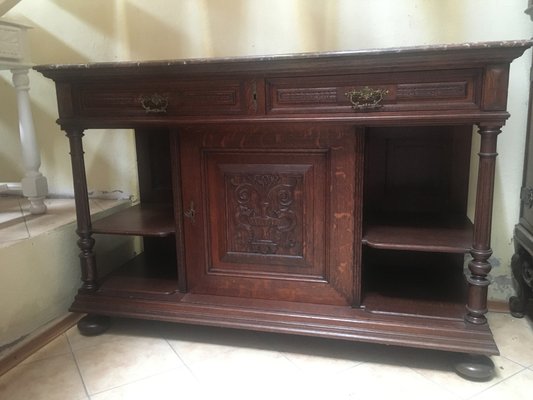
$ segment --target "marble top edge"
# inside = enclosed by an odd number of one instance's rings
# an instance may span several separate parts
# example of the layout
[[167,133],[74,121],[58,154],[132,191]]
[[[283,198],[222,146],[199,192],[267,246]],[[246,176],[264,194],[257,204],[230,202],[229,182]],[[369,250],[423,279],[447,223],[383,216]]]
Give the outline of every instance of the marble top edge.
[[525,47],[525,48],[533,46],[533,39],[525,39],[521,40],[516,40],[481,42],[472,42],[462,43],[425,45],[401,47],[361,49],[354,50],[327,51],[261,55],[234,56],[220,57],[188,58],[178,59],[134,61],[115,61],[63,64],[50,64],[37,66],[36,69],[46,69],[50,70],[68,68],[86,69],[95,68],[102,68],[116,66],[132,67],[141,66],[155,66],[153,67],[179,65],[242,62],[260,62],[280,60],[294,60],[312,58],[326,58],[348,56],[352,55],[355,56],[397,54],[442,51],[456,51],[466,49],[518,48]]

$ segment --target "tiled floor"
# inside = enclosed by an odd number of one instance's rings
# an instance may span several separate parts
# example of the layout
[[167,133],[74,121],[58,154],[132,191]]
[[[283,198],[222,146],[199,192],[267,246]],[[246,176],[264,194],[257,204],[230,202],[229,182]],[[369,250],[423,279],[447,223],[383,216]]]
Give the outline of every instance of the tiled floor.
[[12,400],[24,399],[69,400],[82,399],[101,400],[124,399],[382,399],[487,399],[510,400],[531,399],[533,384],[533,325],[529,319],[515,319],[508,315],[492,313],[489,318],[502,355],[494,358],[497,376],[489,382],[472,382],[463,379],[451,372],[452,356],[447,353],[284,335],[259,333],[147,321],[115,319],[111,328],[106,334],[94,337],[82,337],[74,327],[0,378],[0,398]]
[[[19,400],[71,400],[82,399],[101,400],[124,399],[279,399],[397,399],[487,399],[510,400],[531,399],[533,387],[533,323],[527,319],[515,319],[508,315],[492,313],[488,316],[502,356],[492,358],[496,365],[496,377],[488,382],[470,382],[458,377],[451,369],[454,357],[447,353],[303,337],[190,326],[157,322],[116,319],[108,333],[95,337],[83,337],[73,328],[0,378],[0,399]],[[73,200],[47,199],[48,214],[40,216],[28,215],[27,200],[0,196],[0,249],[74,220]],[[91,208],[96,212],[117,206],[117,201],[91,200]]]

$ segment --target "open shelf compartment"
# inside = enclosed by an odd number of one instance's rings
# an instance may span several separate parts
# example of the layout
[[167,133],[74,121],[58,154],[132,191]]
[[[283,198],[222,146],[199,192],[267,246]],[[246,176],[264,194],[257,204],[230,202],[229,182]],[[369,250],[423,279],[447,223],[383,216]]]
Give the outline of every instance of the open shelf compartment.
[[433,317],[439,319],[462,319],[464,315],[467,292],[467,286],[463,271],[464,255],[460,254],[385,250],[378,250],[366,247],[363,256],[363,284],[364,290],[362,304],[366,311],[374,313],[422,317]]
[[130,235],[164,237],[175,234],[176,229],[173,213],[172,206],[165,204],[138,204],[117,213],[93,222],[92,229],[92,233]]
[[446,214],[405,214],[389,215],[383,214],[378,217],[374,216],[365,218],[362,241],[364,245],[378,249],[457,253],[463,254],[471,249],[473,237],[473,224],[466,216]]
[[170,255],[155,255],[148,252],[143,252],[119,267],[101,280],[99,291],[107,295],[124,296],[131,298],[173,298],[178,292],[179,285],[176,264],[176,259]]

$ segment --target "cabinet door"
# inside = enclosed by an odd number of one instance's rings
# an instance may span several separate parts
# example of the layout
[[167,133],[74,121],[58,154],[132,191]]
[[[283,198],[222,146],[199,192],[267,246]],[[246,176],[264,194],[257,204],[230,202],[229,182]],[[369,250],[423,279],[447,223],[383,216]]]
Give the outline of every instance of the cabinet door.
[[188,289],[192,293],[343,305],[352,304],[359,292],[360,205],[359,184],[362,173],[362,135],[352,128],[336,127],[322,128],[281,126],[274,128],[243,127],[221,128],[190,128],[180,132],[184,214],[185,252]]

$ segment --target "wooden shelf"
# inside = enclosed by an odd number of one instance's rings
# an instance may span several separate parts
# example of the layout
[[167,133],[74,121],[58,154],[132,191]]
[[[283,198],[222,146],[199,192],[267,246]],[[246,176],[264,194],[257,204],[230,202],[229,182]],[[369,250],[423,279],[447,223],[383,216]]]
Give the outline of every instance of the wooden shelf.
[[363,276],[365,289],[362,304],[366,310],[373,313],[422,317],[431,317],[439,319],[462,319],[465,312],[465,307],[467,292],[466,282],[463,271],[463,256],[455,254],[425,253],[413,253],[393,251],[387,251],[383,254],[378,254],[376,249],[365,253]]
[[369,290],[364,296],[363,307],[366,311],[375,314],[403,316],[406,317],[419,317],[439,319],[449,319],[453,320],[462,319],[466,312],[464,299],[455,301],[448,299],[444,301],[438,299],[403,296],[398,293],[395,294],[380,290],[372,291]]
[[176,261],[174,257],[163,256],[157,257],[151,256],[146,253],[142,253],[118,268],[102,280],[99,291],[106,294],[112,294],[122,296],[141,298],[167,297],[178,293],[178,281]]
[[424,251],[432,252],[463,253],[467,252],[471,249],[473,238],[473,225],[466,216],[448,215],[410,215],[394,216],[388,215],[379,217],[369,217],[365,222],[362,242],[366,245],[378,249]]
[[140,204],[93,222],[92,229],[92,233],[149,236],[165,237],[174,234],[176,229],[171,205],[153,204]]

